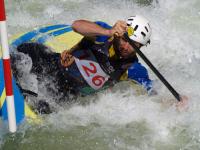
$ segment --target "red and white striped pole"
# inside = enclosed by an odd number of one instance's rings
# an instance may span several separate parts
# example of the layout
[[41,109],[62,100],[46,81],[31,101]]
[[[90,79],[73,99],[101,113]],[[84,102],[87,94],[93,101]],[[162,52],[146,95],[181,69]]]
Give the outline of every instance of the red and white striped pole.
[[5,85],[6,93],[6,97],[7,107],[8,115],[9,131],[12,132],[16,132],[17,128],[16,123],[16,119],[14,103],[14,99],[12,85],[12,79],[10,63],[10,56],[9,51],[8,40],[6,24],[6,18],[5,11],[4,0],[0,0],[0,26],[1,42],[3,58],[4,74]]

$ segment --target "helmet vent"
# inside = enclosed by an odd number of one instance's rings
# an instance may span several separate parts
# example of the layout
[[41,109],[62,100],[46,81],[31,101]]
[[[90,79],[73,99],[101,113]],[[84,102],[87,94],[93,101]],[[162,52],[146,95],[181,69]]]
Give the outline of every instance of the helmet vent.
[[148,32],[148,28],[145,26],[146,31]]
[[138,27],[138,25],[136,25],[134,29],[134,31],[136,31]]
[[131,21],[135,20],[131,18],[129,19],[127,20],[129,21]]
[[142,37],[144,37],[147,35],[143,32],[140,33],[144,36]]

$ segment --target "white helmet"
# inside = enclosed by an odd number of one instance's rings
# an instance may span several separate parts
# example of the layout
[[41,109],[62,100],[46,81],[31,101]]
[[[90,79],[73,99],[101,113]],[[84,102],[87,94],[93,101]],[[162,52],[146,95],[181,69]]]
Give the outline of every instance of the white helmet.
[[149,21],[145,18],[141,16],[137,15],[135,16],[131,16],[127,19],[126,23],[127,21],[128,29],[128,33],[131,40],[132,38],[132,40],[142,44],[143,45],[145,45],[150,42],[150,38],[152,30],[149,24]]

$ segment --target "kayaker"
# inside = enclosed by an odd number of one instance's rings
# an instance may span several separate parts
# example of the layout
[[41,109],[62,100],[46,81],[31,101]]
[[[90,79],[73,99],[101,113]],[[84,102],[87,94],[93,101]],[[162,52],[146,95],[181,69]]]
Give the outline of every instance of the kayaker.
[[131,79],[142,85],[149,91],[152,86],[152,82],[149,78],[148,73],[146,68],[140,64],[134,49],[131,46],[123,37],[124,33],[128,32],[130,38],[135,41],[135,44],[140,48],[150,43],[151,29],[148,20],[141,16],[132,16],[127,19],[127,21],[117,21],[113,27],[110,26],[104,22],[96,21],[98,22],[92,22],[84,20],[76,20],[72,25],[73,30],[85,36],[77,45],[75,45],[72,49],[63,51],[61,54],[51,52],[46,46],[36,43],[24,43],[17,47],[18,51],[27,54],[31,57],[33,63],[32,72],[37,74],[38,76],[42,76],[45,74],[56,76],[56,79],[61,83],[58,83],[62,91],[69,90],[68,88],[64,89],[67,84],[72,90],[75,86],[76,91],[70,90],[76,93],[86,94],[95,92],[95,91],[115,83],[121,80]]
[[[149,78],[148,73],[145,67],[140,64],[136,55],[134,48],[127,42],[123,36],[123,34],[127,32],[130,38],[134,41],[138,48],[140,48],[150,43],[151,29],[150,25],[148,20],[141,16],[132,16],[127,19],[127,21],[117,21],[113,27],[109,26],[107,23],[99,21],[95,22],[84,20],[76,20],[72,25],[73,30],[78,33],[84,36],[82,40],[70,50],[67,50],[61,53],[61,65],[65,68],[67,68],[65,74],[73,74],[73,76],[86,83],[86,85],[91,87],[92,89],[97,90],[101,88],[109,82],[113,83],[122,80],[130,79],[135,81],[142,85],[148,90],[150,90],[152,86],[152,82]],[[73,69],[79,70],[80,74],[77,76],[70,70],[75,70]],[[77,86],[81,88],[81,85]]]
[[56,87],[56,91],[49,86],[49,91],[59,92],[59,102],[67,98],[69,94],[78,95],[87,95],[109,87],[122,80],[133,80],[139,84],[141,84],[150,94],[152,87],[152,82],[149,78],[147,70],[139,61],[133,47],[123,37],[124,33],[127,33],[131,39],[135,42],[135,45],[139,48],[146,46],[150,43],[150,38],[152,30],[147,19],[138,15],[131,16],[125,21],[118,20],[113,27],[104,22],[100,21],[93,22],[86,20],[77,20],[73,22],[72,29],[76,32],[84,36],[82,40],[76,45],[72,49],[63,51],[61,54],[50,51],[49,48],[44,45],[36,43],[24,43],[18,46],[17,50],[30,56],[32,60],[32,67],[31,72],[35,73],[38,77],[39,82],[44,80],[44,77],[48,77],[51,81],[48,85],[54,83]]

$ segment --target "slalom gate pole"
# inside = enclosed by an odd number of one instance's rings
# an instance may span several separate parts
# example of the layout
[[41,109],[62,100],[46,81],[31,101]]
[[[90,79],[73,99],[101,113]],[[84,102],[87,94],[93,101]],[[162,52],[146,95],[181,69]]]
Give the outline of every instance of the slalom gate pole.
[[14,104],[14,100],[12,84],[12,78],[11,71],[10,58],[8,40],[6,24],[6,20],[5,9],[4,0],[0,0],[0,28],[1,42],[1,46],[3,57],[4,76],[5,83],[6,97],[7,107],[8,117],[9,131],[13,133],[16,132],[17,128],[16,121],[16,117]]

